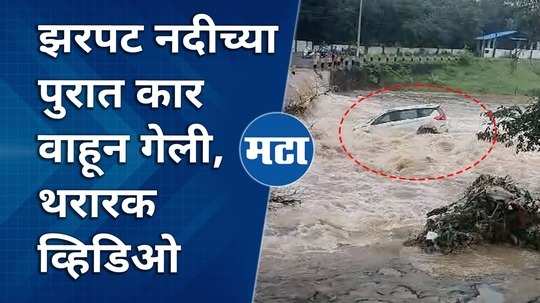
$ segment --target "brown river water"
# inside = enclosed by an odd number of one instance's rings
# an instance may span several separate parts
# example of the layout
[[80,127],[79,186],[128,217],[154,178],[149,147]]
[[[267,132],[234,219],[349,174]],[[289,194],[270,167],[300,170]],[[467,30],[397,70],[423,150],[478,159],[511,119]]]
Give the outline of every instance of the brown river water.
[[[345,156],[340,147],[337,137],[338,123],[342,114],[355,100],[354,95],[364,95],[366,91],[346,94],[330,94],[319,97],[303,119],[311,128],[316,144],[316,157],[309,171],[301,180],[286,188],[275,189],[278,193],[292,194],[303,203],[299,205],[273,208],[268,211],[255,299],[256,302],[540,302],[540,253],[504,246],[485,246],[457,255],[425,254],[416,248],[404,247],[402,242],[421,228],[425,221],[425,214],[432,209],[455,201],[472,181],[482,173],[510,176],[535,194],[540,193],[540,153],[515,153],[512,149],[498,145],[490,156],[471,171],[445,181],[429,182],[406,182],[392,180],[366,172]],[[480,158],[490,144],[476,140],[475,133],[483,127],[480,107],[453,94],[421,92],[394,92],[370,99],[356,108],[344,124],[344,133],[347,146],[354,156],[379,169],[399,175],[429,176],[454,171]],[[402,130],[390,128],[368,134],[354,130],[355,126],[363,123],[387,109],[423,103],[437,103],[444,107],[448,116],[449,130],[447,134],[421,136]],[[479,97],[490,109],[517,102],[503,97]],[[298,73],[296,77],[307,77]]]

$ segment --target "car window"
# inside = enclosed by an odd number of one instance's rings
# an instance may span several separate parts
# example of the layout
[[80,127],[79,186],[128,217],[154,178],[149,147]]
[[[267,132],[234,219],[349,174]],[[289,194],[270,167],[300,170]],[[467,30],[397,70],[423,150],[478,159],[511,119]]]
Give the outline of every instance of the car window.
[[[405,120],[414,119],[421,117],[417,109],[411,109],[409,110],[400,110],[387,113],[381,116],[375,120],[372,124],[372,125],[376,125],[385,123]],[[428,115],[432,113],[434,109],[427,109],[431,111]]]
[[400,116],[398,111],[394,111],[396,112],[392,112],[388,115],[390,115],[390,121],[392,121],[392,122],[401,120]]
[[398,121],[403,120],[414,119],[418,118],[417,111],[416,109],[412,109],[410,110],[406,110],[395,112],[396,120],[392,119],[392,117],[391,116],[392,121]]
[[385,123],[390,122],[390,113],[386,113],[388,114],[385,114],[376,119],[372,124],[375,125],[381,124]]
[[433,113],[434,109],[432,108],[424,108],[422,109],[418,109],[417,114],[419,118],[421,118],[429,116]]

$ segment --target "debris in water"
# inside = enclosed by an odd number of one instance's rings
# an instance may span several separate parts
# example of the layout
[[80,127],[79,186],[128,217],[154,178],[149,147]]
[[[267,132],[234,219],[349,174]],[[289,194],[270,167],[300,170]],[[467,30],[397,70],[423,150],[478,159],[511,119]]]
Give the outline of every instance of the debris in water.
[[427,215],[428,219],[423,231],[415,238],[407,241],[405,245],[417,245],[428,251],[439,251],[443,253],[449,253],[459,251],[470,246],[486,242],[493,243],[509,243],[520,246],[540,250],[540,199],[534,198],[526,189],[518,187],[510,177],[499,177],[481,174],[465,192],[464,196],[456,202],[446,206],[432,210]]
[[272,210],[286,206],[295,206],[301,204],[301,200],[295,198],[293,197],[297,196],[297,191],[289,192],[287,193],[275,190],[272,190],[270,195],[269,204],[269,208]]
[[428,232],[427,232],[426,236],[426,240],[430,241],[434,241],[435,240],[438,238],[438,234],[434,232],[430,231]]

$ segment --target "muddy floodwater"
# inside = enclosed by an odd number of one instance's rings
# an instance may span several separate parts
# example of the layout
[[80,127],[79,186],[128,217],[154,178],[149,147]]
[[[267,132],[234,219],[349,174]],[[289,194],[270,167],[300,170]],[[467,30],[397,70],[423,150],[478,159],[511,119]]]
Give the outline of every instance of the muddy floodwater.
[[[316,142],[316,158],[308,173],[298,182],[286,188],[277,189],[278,193],[292,195],[301,201],[299,205],[272,208],[268,213],[255,298],[256,302],[540,302],[540,253],[504,246],[486,246],[458,255],[445,256],[425,254],[416,248],[404,247],[402,242],[421,228],[425,221],[425,214],[432,209],[452,202],[459,198],[465,188],[480,174],[509,175],[536,195],[540,192],[540,153],[516,153],[511,149],[498,144],[492,154],[472,170],[449,180],[433,182],[399,182],[369,173],[353,163],[341,150],[337,136],[338,121],[357,96],[368,92],[355,92],[344,94],[327,94],[318,98],[304,119],[310,126]],[[476,132],[482,129],[484,120],[479,106],[453,94],[421,92],[393,92],[372,98],[355,108],[344,124],[345,143],[353,155],[373,167],[394,174],[408,176],[431,176],[455,171],[481,158],[490,144],[476,140]],[[448,114],[449,133],[436,135],[417,135],[413,132],[389,127],[367,133],[354,129],[388,109],[425,103],[441,104]],[[490,109],[519,102],[512,98],[478,96]]]

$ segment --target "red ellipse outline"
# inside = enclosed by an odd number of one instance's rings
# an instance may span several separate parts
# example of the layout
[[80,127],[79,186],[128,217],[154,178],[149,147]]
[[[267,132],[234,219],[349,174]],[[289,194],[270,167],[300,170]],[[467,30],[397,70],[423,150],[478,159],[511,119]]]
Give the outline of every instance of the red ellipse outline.
[[[498,127],[493,113],[480,100],[461,90],[442,85],[423,83],[414,83],[410,84],[396,84],[379,89],[371,92],[365,96],[359,96],[357,100],[345,111],[340,120],[338,130],[338,135],[340,147],[345,153],[349,159],[362,168],[367,171],[393,180],[410,181],[436,181],[448,179],[459,175],[471,170],[477,166],[491,154],[497,144],[498,136]],[[382,94],[391,91],[395,91],[410,87],[421,88],[441,89],[459,95],[468,100],[480,106],[489,118],[491,122],[493,134],[494,134],[489,147],[479,159],[464,167],[453,172],[436,176],[419,177],[394,175],[371,167],[363,163],[352,155],[347,148],[343,136],[343,124],[353,109],[354,109],[362,102],[374,96]]]

